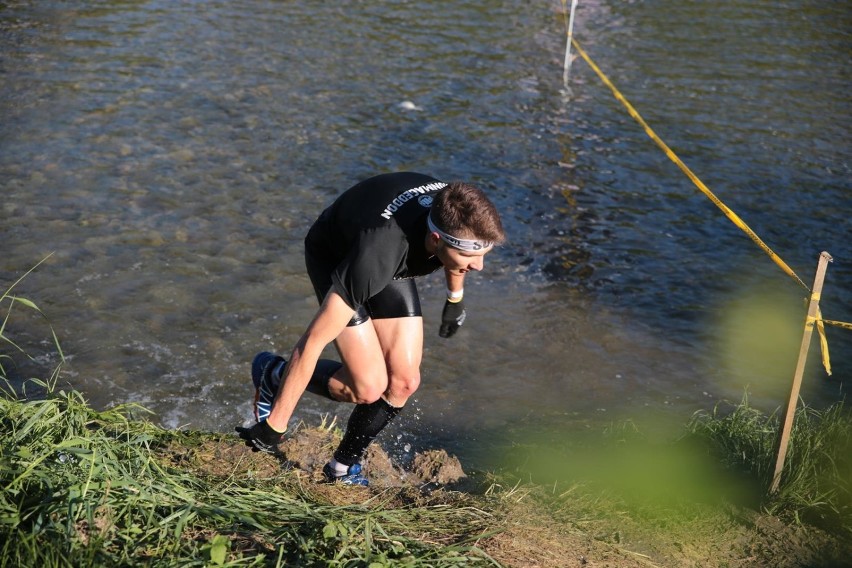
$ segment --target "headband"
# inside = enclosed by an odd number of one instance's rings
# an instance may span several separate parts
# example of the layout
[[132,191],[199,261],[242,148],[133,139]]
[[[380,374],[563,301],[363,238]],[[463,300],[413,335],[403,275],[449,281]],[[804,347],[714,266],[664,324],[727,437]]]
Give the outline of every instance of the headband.
[[492,242],[459,238],[448,234],[437,227],[432,220],[431,211],[427,218],[427,224],[430,231],[438,234],[440,238],[451,246],[460,250],[471,252],[481,251],[490,248],[493,244]]

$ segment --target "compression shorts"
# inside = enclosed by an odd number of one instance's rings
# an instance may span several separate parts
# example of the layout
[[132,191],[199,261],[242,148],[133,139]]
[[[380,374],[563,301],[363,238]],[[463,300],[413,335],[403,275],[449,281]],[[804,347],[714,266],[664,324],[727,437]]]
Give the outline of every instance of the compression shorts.
[[[367,300],[363,305],[357,306],[355,314],[348,324],[349,327],[360,325],[370,319],[385,319],[403,317],[422,317],[422,311],[416,284],[413,278],[398,280],[393,280],[377,294]],[[305,256],[307,271],[318,299],[321,304],[332,287],[332,280],[331,275],[336,266],[313,255],[306,251]]]

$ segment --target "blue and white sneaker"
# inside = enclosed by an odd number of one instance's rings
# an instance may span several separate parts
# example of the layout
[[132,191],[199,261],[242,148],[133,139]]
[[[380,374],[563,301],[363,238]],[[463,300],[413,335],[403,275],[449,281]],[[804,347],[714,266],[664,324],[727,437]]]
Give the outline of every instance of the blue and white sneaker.
[[270,414],[273,402],[280,383],[280,376],[274,372],[281,362],[286,360],[282,357],[266,351],[256,354],[252,362],[252,381],[255,387],[254,408],[255,419],[259,422],[266,419]]
[[350,465],[346,474],[341,475],[337,475],[329,463],[323,467],[323,472],[326,482],[331,483],[340,483],[346,485],[351,485],[368,486],[369,482],[363,474],[361,465],[357,463]]

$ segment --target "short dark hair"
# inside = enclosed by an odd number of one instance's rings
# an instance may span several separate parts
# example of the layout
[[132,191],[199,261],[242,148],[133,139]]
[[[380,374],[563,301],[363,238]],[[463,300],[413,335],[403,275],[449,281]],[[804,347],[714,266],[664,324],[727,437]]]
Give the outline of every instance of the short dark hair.
[[469,184],[462,182],[452,182],[436,194],[432,207],[432,220],[439,228],[449,234],[461,237],[471,237],[499,244],[505,241],[505,234],[499,214],[496,208],[483,191]]

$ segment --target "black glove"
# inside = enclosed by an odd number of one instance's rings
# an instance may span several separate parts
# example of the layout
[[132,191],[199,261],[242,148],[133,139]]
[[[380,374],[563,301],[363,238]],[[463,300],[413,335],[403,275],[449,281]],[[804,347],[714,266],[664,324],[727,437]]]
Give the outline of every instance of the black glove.
[[241,439],[245,441],[246,445],[256,452],[259,451],[279,456],[280,452],[278,445],[283,438],[283,434],[276,431],[268,424],[266,420],[262,420],[250,428],[236,427],[235,429]]
[[463,300],[452,302],[448,299],[445,303],[442,313],[442,323],[439,330],[439,335],[444,338],[448,338],[455,334],[464,322],[466,317]]

